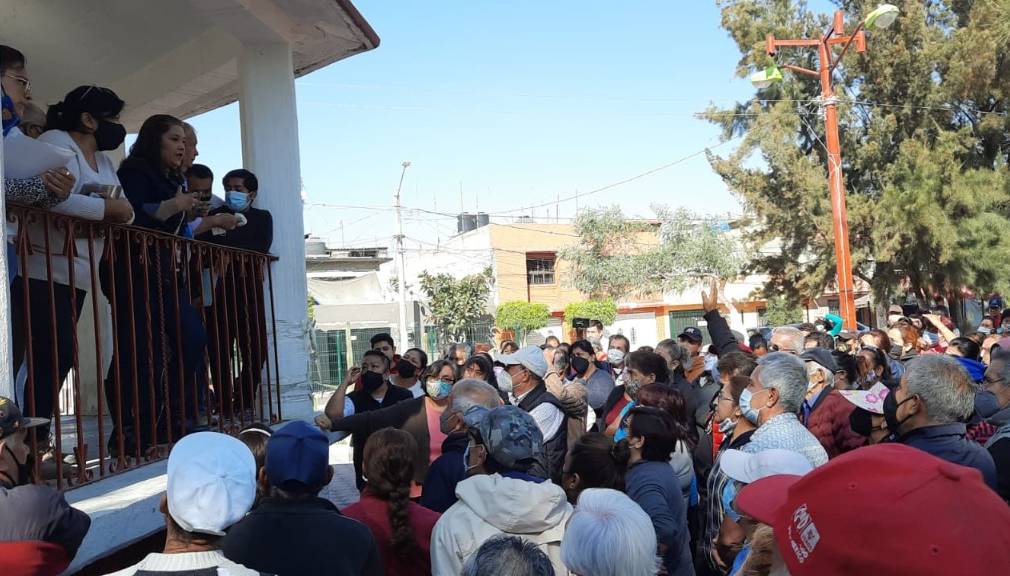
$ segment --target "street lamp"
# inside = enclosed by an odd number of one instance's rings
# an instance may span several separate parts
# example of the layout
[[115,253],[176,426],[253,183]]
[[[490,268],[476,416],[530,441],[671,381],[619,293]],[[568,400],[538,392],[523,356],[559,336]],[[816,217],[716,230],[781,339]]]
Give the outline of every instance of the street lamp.
[[[752,75],[749,79],[757,89],[764,89],[783,79],[781,69],[819,78],[821,86],[821,104],[825,113],[826,145],[828,156],[828,181],[832,207],[840,312],[845,329],[856,330],[856,325],[853,278],[849,243],[845,191],[842,177],[836,101],[831,82],[832,73],[840,62],[851,45],[855,44],[857,52],[862,53],[866,50],[864,28],[880,30],[890,27],[896,20],[900,10],[892,4],[881,4],[859,23],[851,34],[845,36],[844,25],[844,13],[840,10],[835,12],[832,25],[822,38],[780,40],[771,35],[766,37],[766,52],[773,58],[780,47],[798,47],[817,48],[819,57],[819,69],[814,70],[792,65],[770,66]],[[833,53],[834,47],[841,44],[842,51],[835,57]]]

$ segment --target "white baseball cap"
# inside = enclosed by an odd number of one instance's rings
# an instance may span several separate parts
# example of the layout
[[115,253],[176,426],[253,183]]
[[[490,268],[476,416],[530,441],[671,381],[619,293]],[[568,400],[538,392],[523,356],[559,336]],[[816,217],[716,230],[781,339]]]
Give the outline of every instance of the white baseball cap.
[[511,354],[504,354],[499,356],[498,361],[506,366],[517,365],[522,365],[542,379],[545,377],[548,369],[547,363],[542,350],[536,346],[526,346]]
[[250,448],[235,438],[218,432],[200,432],[183,437],[171,450],[167,466],[167,495],[169,515],[185,531],[223,536],[224,530],[242,519],[252,507],[256,494],[256,465]]
[[808,459],[800,453],[791,450],[779,449],[769,449],[754,453],[747,453],[740,450],[728,449],[720,459],[720,468],[728,476],[734,480],[748,484],[769,476],[780,475],[788,475],[801,476],[811,471],[813,467]]
[[883,404],[886,397],[891,391],[883,384],[878,382],[868,390],[843,390],[839,392],[844,398],[856,406],[876,415],[883,415]]

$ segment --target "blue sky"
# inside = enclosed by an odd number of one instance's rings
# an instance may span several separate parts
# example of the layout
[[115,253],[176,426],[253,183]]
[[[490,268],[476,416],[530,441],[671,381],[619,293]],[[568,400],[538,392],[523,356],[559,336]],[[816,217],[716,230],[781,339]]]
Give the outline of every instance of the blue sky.
[[[297,80],[303,183],[308,199],[305,230],[341,243],[340,222],[344,223],[343,238],[347,245],[389,244],[395,222],[391,210],[336,209],[311,205],[324,204],[389,207],[402,160],[410,160],[403,191],[403,205],[457,213],[462,182],[464,209],[498,213],[605,186],[698,152],[719,142],[716,128],[692,116],[712,103],[727,105],[753,94],[748,82],[733,75],[739,52],[719,24],[719,12],[713,0],[637,0],[633,2],[399,2],[359,0],[355,4],[381,37],[380,46]],[[628,215],[650,216],[650,203],[688,207],[699,212],[739,212],[739,205],[701,155],[631,183],[579,199],[578,207],[620,204]],[[237,104],[191,119],[200,134],[200,160],[221,173],[242,163]],[[455,220],[413,213],[406,220],[405,235],[430,242],[455,233]],[[560,204],[561,217],[575,216],[576,201]],[[543,217],[548,208],[538,208],[534,214]]]

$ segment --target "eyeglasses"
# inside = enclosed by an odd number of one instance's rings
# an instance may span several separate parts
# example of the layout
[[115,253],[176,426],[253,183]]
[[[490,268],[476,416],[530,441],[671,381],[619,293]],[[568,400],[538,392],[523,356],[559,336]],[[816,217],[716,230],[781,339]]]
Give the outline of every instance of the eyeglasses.
[[779,352],[781,349],[779,345],[773,343],[768,345],[768,347],[769,351],[774,352]]
[[9,77],[17,82],[21,83],[23,87],[26,94],[29,94],[31,91],[31,84],[29,79],[25,77],[9,73],[5,76]]

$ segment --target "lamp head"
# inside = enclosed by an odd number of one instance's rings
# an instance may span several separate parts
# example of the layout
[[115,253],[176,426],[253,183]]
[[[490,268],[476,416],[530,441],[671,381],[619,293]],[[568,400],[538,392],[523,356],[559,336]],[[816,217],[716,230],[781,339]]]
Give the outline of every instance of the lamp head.
[[755,73],[750,76],[750,80],[753,86],[759,90],[767,88],[774,83],[782,80],[783,78],[781,71],[778,67],[773,65],[768,67],[761,71]]
[[900,12],[898,8],[891,4],[882,4],[866,16],[864,22],[864,26],[869,29],[875,29],[880,30],[888,28],[895,22]]

